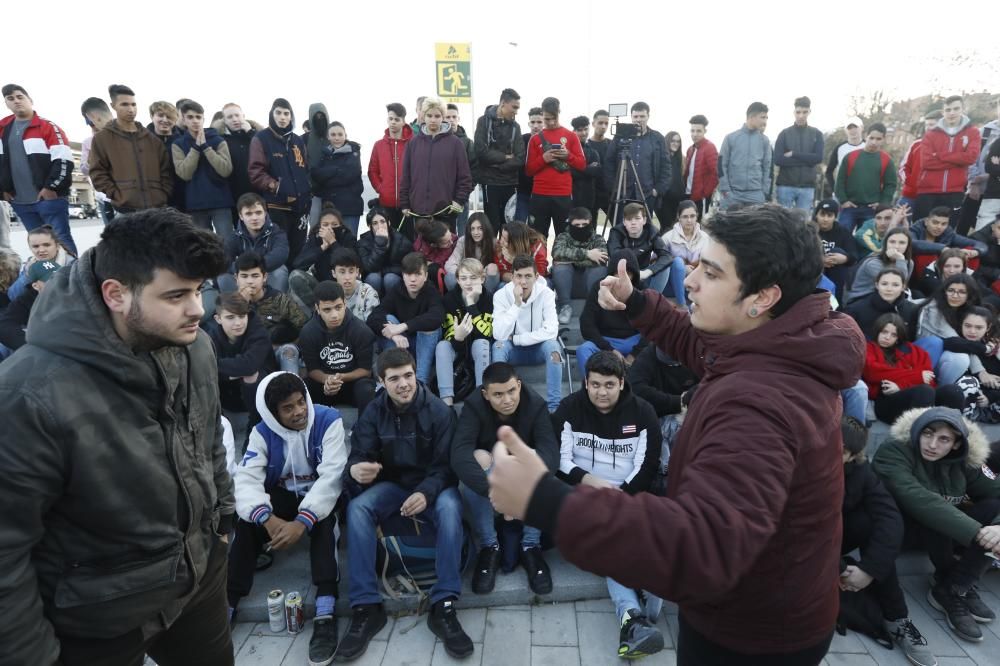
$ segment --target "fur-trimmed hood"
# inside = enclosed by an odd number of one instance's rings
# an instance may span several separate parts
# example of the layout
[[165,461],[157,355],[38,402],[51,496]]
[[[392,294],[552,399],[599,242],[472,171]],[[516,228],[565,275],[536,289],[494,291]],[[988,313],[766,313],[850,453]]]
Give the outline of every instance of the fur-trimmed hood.
[[[217,131],[220,135],[224,137],[230,133],[229,129],[227,128],[223,119],[219,119],[211,124],[211,127]],[[245,120],[255,132],[261,130],[262,126],[255,121],[248,119]]]
[[964,428],[963,436],[964,442],[962,447],[948,455],[943,460],[964,458],[967,466],[974,469],[980,468],[988,459],[990,452],[988,439],[977,425],[960,415],[957,410],[941,407],[928,407],[908,410],[899,417],[890,429],[890,438],[916,445],[920,430],[930,423],[944,421],[953,427]]

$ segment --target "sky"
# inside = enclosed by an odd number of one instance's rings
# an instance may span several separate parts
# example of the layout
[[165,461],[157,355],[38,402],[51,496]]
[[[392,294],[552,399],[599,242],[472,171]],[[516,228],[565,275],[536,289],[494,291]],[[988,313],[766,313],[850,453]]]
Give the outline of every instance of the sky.
[[[300,125],[311,102],[321,101],[346,127],[349,138],[362,144],[364,163],[384,128],[386,102],[402,101],[412,119],[415,97],[435,92],[435,42],[471,43],[474,106],[462,105],[462,123],[472,134],[476,119],[506,86],[515,88],[523,97],[519,121],[527,132],[527,109],[551,94],[562,100],[563,122],[614,103],[644,100],[651,105],[650,128],[680,131],[687,146],[689,117],[697,112],[709,117],[708,137],[717,143],[742,124],[748,103],[760,100],[772,108],[767,132],[772,138],[792,121],[793,100],[802,94],[812,98],[811,124],[829,132],[853,114],[851,99],[882,89],[901,99],[922,94],[983,91],[1000,80],[1000,47],[989,43],[987,31],[966,30],[965,43],[951,51],[928,37],[940,27],[934,14],[916,11],[912,2],[804,2],[737,3],[707,0],[697,3],[633,2],[623,5],[595,0],[425,3],[410,1],[324,3],[293,0],[264,4],[203,1],[195,5],[108,1],[97,4],[51,0],[44,30],[7,30],[0,40],[4,53],[4,80],[26,87],[39,113],[60,125],[74,141],[89,133],[78,110],[86,96],[107,97],[107,85],[121,82],[135,89],[142,122],[148,122],[148,104],[156,100],[196,99],[211,113],[231,101],[241,104],[248,118],[265,124],[272,99],[287,97]],[[972,22],[979,9],[962,10]]]

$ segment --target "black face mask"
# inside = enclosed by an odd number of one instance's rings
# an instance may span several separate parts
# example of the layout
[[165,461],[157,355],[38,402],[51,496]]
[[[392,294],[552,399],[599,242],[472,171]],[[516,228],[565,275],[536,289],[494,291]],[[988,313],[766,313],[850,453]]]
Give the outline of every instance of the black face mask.
[[569,231],[572,238],[579,242],[584,242],[590,240],[592,233],[591,227],[580,227],[573,225],[569,225]]

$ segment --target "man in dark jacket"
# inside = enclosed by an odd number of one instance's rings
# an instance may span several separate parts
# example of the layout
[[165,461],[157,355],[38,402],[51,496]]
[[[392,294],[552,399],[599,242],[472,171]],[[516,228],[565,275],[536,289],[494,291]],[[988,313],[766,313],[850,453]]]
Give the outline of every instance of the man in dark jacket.
[[0,121],[0,195],[11,204],[25,228],[29,230],[47,223],[53,227],[68,250],[76,256],[77,250],[70,230],[68,212],[68,195],[72,183],[73,157],[67,136],[56,124],[39,116],[34,112],[32,100],[20,85],[8,84],[1,89],[6,104],[13,114]]
[[603,181],[603,170],[599,154],[596,150],[589,145],[588,137],[590,130],[590,122],[587,116],[579,116],[572,119],[571,124],[572,129],[578,136],[585,159],[586,165],[583,169],[573,169],[572,173],[573,181],[573,206],[593,209],[596,201],[596,191],[597,183]]
[[629,368],[627,374],[627,380],[635,395],[644,399],[651,404],[659,418],[681,412],[683,394],[691,390],[697,383],[699,378],[687,368],[671,358],[654,345],[646,345]]
[[677,665],[769,663],[816,665],[827,652],[838,612],[839,551],[843,489],[839,391],[854,385],[864,361],[864,339],[848,316],[830,312],[829,294],[813,293],[822,270],[822,255],[816,230],[778,206],[760,206],[716,214],[699,266],[687,278],[693,313],[676,309],[655,291],[635,291],[620,261],[619,275],[605,279],[600,296],[602,306],[625,311],[642,335],[703,378],[672,450],[667,497],[582,487],[571,489],[545,470],[509,429],[501,428],[490,481],[495,508],[555,534],[556,545],[568,560],[580,567],[677,602],[680,608]]
[[815,193],[815,186],[817,173],[816,166],[822,162],[824,143],[822,133],[817,129],[808,125],[808,117],[811,112],[811,100],[804,96],[796,99],[794,105],[795,120],[793,125],[784,129],[779,133],[773,152],[775,165],[779,167],[776,183],[776,196],[779,204],[788,208],[797,208],[807,212],[812,209]]
[[662,293],[669,293],[681,305],[685,304],[684,278],[686,274],[683,262],[680,258],[675,259],[650,218],[646,217],[644,207],[639,203],[629,203],[622,208],[623,219],[610,230],[607,248],[610,255],[621,250],[630,250],[636,257],[640,271],[638,277],[645,285]]
[[31,313],[38,298],[48,281],[61,267],[53,261],[33,261],[26,274],[27,287],[6,307],[0,310],[0,344],[11,350],[17,350],[25,344],[25,331],[29,322]]
[[27,331],[27,345],[0,366],[0,401],[6,407],[0,449],[8,474],[1,499],[8,510],[0,520],[0,588],[4,663],[17,664],[139,663],[146,653],[164,666],[233,664],[233,649],[226,618],[226,537],[232,526],[234,509],[232,483],[226,469],[216,369],[211,343],[197,325],[203,314],[200,284],[225,268],[221,245],[214,235],[194,227],[187,216],[170,210],[150,210],[119,218],[107,226],[98,245],[51,279],[34,309]]
[[484,211],[497,232],[505,221],[504,211],[507,201],[514,195],[518,181],[518,175],[524,164],[525,142],[521,140],[521,129],[515,119],[520,106],[520,97],[515,90],[508,88],[502,91],[498,105],[488,106],[483,116],[478,119],[475,132],[474,145],[478,166],[478,181],[482,184]]
[[222,108],[223,118],[219,121],[215,122],[211,125],[226,141],[232,163],[232,171],[229,178],[230,190],[234,200],[238,200],[243,194],[254,191],[249,175],[250,145],[255,133],[261,129],[259,124],[251,120],[247,120],[241,107],[234,103],[230,103]]
[[[635,102],[630,109],[632,123],[636,126],[637,134],[627,145],[617,135],[608,150],[603,163],[604,177],[612,198],[611,205],[614,206],[614,197],[618,196],[624,199],[644,203],[648,212],[647,218],[651,218],[653,211],[657,210],[657,198],[668,190],[671,178],[671,168],[664,136],[660,133],[648,127],[650,108],[646,102]],[[629,150],[639,179],[637,184],[631,169],[626,167],[624,191],[616,192],[620,153],[625,150]],[[617,223],[621,221],[621,207],[619,207],[618,218],[613,222]]]
[[[601,351],[588,358],[583,388],[564,399],[552,417],[560,439],[559,477],[572,485],[619,490],[631,495],[650,490],[658,467],[662,438],[658,420],[652,407],[642,399],[634,396],[625,382],[625,365],[620,356],[610,351]],[[657,619],[643,611],[637,590],[608,577],[607,586],[616,611],[620,632],[618,657],[637,658],[660,651],[664,645],[663,635],[651,624]]]
[[116,119],[94,136],[89,157],[90,177],[95,189],[106,194],[118,214],[167,205],[174,186],[174,169],[164,144],[140,124],[136,123],[137,107],[133,91],[126,86],[115,84],[108,89]]
[[[488,366],[484,372],[482,386],[465,400],[451,449],[451,466],[461,482],[460,490],[469,510],[479,550],[471,588],[477,594],[486,594],[493,590],[500,558],[499,544],[494,522],[495,512],[489,501],[487,476],[492,465],[491,451],[496,442],[495,433],[500,426],[509,425],[543,460],[550,471],[558,469],[559,451],[557,441],[544,399],[520,381],[513,366],[501,361]],[[526,571],[530,588],[538,595],[552,592],[552,582],[548,567],[542,556],[540,529],[524,524],[521,540],[521,562]]]
[[455,413],[416,379],[414,358],[404,348],[384,351],[377,360],[378,375],[385,388],[361,415],[352,432],[352,443],[344,485],[352,498],[348,507],[348,557],[352,567],[349,591],[352,612],[351,625],[339,648],[339,656],[347,661],[358,657],[387,621],[376,580],[376,528],[386,535],[419,533],[430,528],[435,534],[437,581],[430,593],[431,608],[427,626],[443,643],[448,654],[458,659],[472,654],[474,645],[459,623],[454,606],[461,593],[460,563],[463,537],[461,501],[449,463],[451,441],[455,431]]
[[235,283],[231,276],[236,273],[236,261],[240,256],[249,252],[255,252],[263,258],[265,271],[268,277],[268,285],[282,292],[288,292],[288,269],[285,263],[289,253],[288,239],[284,231],[269,218],[262,197],[255,193],[248,193],[240,197],[237,205],[240,221],[235,232],[225,243],[225,249],[230,268],[229,273],[219,277],[220,291],[231,291],[235,289]]
[[289,262],[297,256],[305,242],[307,222],[302,218],[311,206],[310,187],[306,145],[302,138],[294,133],[295,122],[291,106],[284,98],[278,98],[273,101],[269,117],[269,128],[255,134],[250,145],[249,177],[256,191],[264,197],[270,218],[285,232],[289,243]]
[[[578,348],[576,356],[580,371],[580,376],[584,377],[587,360],[600,350],[613,351],[630,367],[646,344],[623,312],[605,310],[598,302],[600,284],[596,283],[591,286],[579,320],[579,328],[584,341]],[[639,274],[640,270],[634,254],[628,250],[619,250],[611,254],[606,273],[611,276],[617,273],[617,267],[620,260],[626,260],[626,270],[635,287],[640,288]]]

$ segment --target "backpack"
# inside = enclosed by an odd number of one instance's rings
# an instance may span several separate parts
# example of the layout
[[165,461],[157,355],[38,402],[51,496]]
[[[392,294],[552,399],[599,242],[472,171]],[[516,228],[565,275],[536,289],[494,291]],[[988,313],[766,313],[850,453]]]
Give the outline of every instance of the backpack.
[[[385,596],[397,600],[406,595],[414,595],[423,600],[437,581],[435,566],[436,562],[436,536],[432,530],[415,534],[385,536],[380,526],[377,531],[376,554],[376,570],[381,580]],[[460,563],[460,575],[469,566],[472,550],[470,536],[471,530],[463,521],[463,536]]]
[[[836,630],[841,636],[845,635],[848,629],[868,636],[887,649],[892,650],[893,646],[892,638],[885,629],[883,625],[881,606],[875,596],[873,587],[870,585],[864,589],[857,592],[840,591],[840,608],[837,620]],[[857,565],[854,560],[849,557],[844,559],[850,564]]]
[[[884,176],[887,170],[890,160],[889,154],[884,151],[880,151],[880,158],[881,162],[880,173],[880,190],[884,188]],[[854,150],[846,156],[846,178],[850,178],[851,172],[862,150]]]

